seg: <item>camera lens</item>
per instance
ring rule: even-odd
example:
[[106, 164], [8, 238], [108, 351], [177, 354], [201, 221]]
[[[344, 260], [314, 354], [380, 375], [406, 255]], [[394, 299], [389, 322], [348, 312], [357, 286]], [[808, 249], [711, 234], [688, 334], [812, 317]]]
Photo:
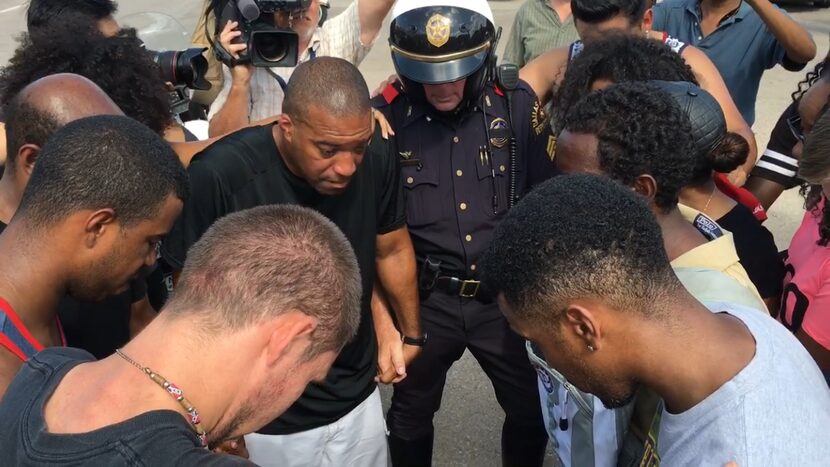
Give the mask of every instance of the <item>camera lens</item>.
[[210, 83], [206, 81], [205, 77], [208, 67], [207, 61], [202, 55], [204, 48], [192, 48], [180, 51], [149, 51], [155, 62], [161, 69], [162, 78], [176, 86], [182, 85], [194, 89], [205, 90], [210, 89]]
[[278, 33], [260, 32], [253, 35], [253, 45], [256, 52], [264, 61], [271, 62], [278, 62], [284, 59], [288, 53], [290, 48], [287, 42], [284, 34]]

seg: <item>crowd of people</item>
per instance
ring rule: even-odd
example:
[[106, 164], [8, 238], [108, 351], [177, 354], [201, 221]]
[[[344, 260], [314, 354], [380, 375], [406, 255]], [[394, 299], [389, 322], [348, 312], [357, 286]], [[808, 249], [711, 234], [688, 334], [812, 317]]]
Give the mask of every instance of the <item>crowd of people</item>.
[[[819, 53], [809, 32], [769, 0], [526, 0], [516, 13], [503, 58], [496, 55], [501, 31], [486, 0], [355, 0], [331, 18], [329, 1], [313, 0], [271, 13], [255, 0], [207, 0], [193, 39], [210, 47], [212, 92], [192, 96], [209, 118], [209, 137], [199, 140], [170, 107], [170, 88], [135, 30], [119, 25], [113, 0], [29, 0], [26, 30], [0, 76], [5, 158], [0, 187], [0, 425], [2, 465], [212, 465], [417, 467], [433, 465], [434, 425], [449, 370], [468, 350], [484, 371], [504, 412], [499, 465], [541, 467], [550, 446], [559, 466], [790, 465], [823, 466], [830, 460], [830, 222], [830, 52], [801, 79], [762, 151], [752, 130], [761, 75], [776, 65], [797, 73]], [[298, 38], [297, 66], [268, 68], [246, 62], [245, 19], [227, 20], [225, 11], [252, 6], [267, 24], [293, 28]], [[797, 187], [805, 197], [805, 215], [787, 250], [780, 252], [764, 223], [767, 211], [785, 190]], [[357, 67], [374, 45], [388, 16], [393, 76], [373, 94]], [[393, 384], [392, 404], [384, 414], [378, 385]]]

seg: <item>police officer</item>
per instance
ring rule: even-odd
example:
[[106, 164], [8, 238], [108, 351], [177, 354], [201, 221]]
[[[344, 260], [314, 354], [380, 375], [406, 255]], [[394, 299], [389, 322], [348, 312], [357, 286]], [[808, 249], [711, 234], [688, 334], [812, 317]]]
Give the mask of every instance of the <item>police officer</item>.
[[[500, 85], [495, 72], [497, 33], [490, 8], [485, 0], [399, 0], [393, 12], [390, 40], [393, 59], [400, 81], [389, 85], [375, 102], [396, 130], [396, 143], [406, 195], [407, 221], [420, 266], [419, 283], [422, 299], [421, 319], [428, 338], [421, 356], [407, 370], [407, 379], [396, 385], [388, 418], [391, 457], [395, 467], [431, 465], [434, 414], [439, 408], [447, 372], [468, 348], [493, 383], [498, 401], [506, 413], [502, 434], [502, 464], [511, 466], [542, 465], [547, 439], [540, 411], [536, 376], [528, 360], [523, 340], [510, 330], [492, 297], [487, 294], [477, 279], [477, 259], [491, 239], [492, 232], [512, 203], [534, 184], [553, 175], [552, 155], [556, 144], [539, 103], [527, 84]], [[460, 421], [474, 425], [476, 420]]]

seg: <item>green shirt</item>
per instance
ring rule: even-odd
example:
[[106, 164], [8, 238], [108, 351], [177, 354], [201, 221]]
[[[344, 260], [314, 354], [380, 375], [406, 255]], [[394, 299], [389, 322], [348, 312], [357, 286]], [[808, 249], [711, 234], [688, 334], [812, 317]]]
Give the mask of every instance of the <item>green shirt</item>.
[[572, 15], [562, 22], [547, 0], [527, 0], [517, 12], [503, 58], [503, 62], [517, 64], [520, 68], [541, 54], [551, 49], [568, 46], [578, 38]]

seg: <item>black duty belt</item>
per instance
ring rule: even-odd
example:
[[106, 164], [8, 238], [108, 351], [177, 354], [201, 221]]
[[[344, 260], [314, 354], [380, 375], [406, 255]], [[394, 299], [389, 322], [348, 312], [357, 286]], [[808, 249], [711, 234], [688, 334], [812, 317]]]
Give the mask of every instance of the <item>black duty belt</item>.
[[420, 264], [419, 279], [418, 285], [422, 300], [426, 298], [432, 291], [438, 291], [448, 295], [471, 299], [487, 304], [493, 301], [492, 297], [484, 291], [480, 280], [466, 279], [453, 275], [454, 271], [442, 270], [440, 260], [428, 257]]
[[434, 290], [435, 289], [450, 295], [456, 295], [465, 298], [480, 298], [480, 292], [482, 292], [481, 286], [481, 282], [477, 280], [462, 279], [457, 277], [449, 276], [438, 276], [435, 280]]

